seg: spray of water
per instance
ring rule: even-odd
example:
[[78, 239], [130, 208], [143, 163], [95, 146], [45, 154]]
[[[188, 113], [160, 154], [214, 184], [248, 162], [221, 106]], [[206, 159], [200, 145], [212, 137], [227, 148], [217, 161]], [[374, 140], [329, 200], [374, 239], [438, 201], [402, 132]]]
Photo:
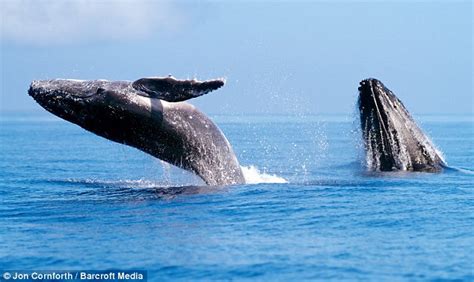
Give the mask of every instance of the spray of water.
[[257, 167], [253, 166], [241, 166], [245, 178], [246, 184], [272, 183], [287, 183], [289, 182], [285, 179], [281, 177], [274, 174], [270, 174], [263, 172], [260, 171]]

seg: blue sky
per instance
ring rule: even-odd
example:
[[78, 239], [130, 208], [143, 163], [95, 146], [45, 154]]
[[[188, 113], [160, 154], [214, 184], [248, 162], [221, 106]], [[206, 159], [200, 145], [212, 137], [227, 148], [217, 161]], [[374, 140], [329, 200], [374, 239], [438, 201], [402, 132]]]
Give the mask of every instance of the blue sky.
[[367, 77], [377, 77], [397, 94], [413, 114], [446, 113], [473, 114], [472, 56], [472, 1], [421, 2], [401, 1], [394, 2], [372, 1], [360, 2], [356, 1], [254, 2], [249, 1], [213, 2], [91, 1], [28, 0], [19, 1], [1, 0], [1, 90], [0, 111], [5, 112], [17, 111], [44, 112], [27, 94], [28, 84], [35, 79], [64, 78], [126, 80], [134, 80], [142, 77], [172, 75], [179, 78], [200, 78], [227, 77], [226, 87], [190, 102], [210, 114], [228, 113], [239, 114], [256, 113], [353, 113], [356, 99], [358, 82]]

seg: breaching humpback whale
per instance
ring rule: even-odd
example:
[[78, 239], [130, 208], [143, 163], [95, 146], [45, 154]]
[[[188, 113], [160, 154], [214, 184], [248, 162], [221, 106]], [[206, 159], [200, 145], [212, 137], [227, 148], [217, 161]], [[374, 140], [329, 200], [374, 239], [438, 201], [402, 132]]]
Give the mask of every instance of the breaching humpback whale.
[[417, 125], [400, 100], [387, 88], [378, 79], [366, 79], [360, 82], [358, 104], [360, 115], [361, 128], [366, 154], [366, 163], [369, 170], [376, 171], [393, 171], [397, 170], [410, 171], [439, 172], [445, 166], [445, 162], [439, 152], [430, 140]]
[[88, 81], [64, 79], [33, 81], [28, 92], [43, 108], [56, 115], [104, 138], [134, 147], [171, 164], [195, 173], [209, 185], [223, 185], [245, 183], [244, 177], [238, 161], [228, 141], [221, 131], [208, 117], [193, 106], [183, 101], [203, 95], [224, 85], [224, 81], [220, 79], [204, 81], [190, 80], [180, 80], [170, 77], [143, 78], [133, 82], [123, 81], [92, 80]]

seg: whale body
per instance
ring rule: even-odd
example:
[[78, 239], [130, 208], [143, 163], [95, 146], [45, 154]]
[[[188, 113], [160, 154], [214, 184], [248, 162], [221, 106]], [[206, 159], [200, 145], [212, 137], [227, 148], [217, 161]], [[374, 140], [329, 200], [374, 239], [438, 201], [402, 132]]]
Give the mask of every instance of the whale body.
[[363, 141], [366, 155], [366, 165], [369, 170], [374, 171], [409, 171], [440, 172], [447, 164], [432, 142], [417, 125], [403, 104], [381, 81], [371, 78], [360, 82], [358, 103]]
[[203, 113], [190, 104], [183, 101], [200, 96], [223, 86], [225, 82], [220, 79], [204, 81], [190, 80], [179, 80], [172, 77], [149, 77], [134, 81], [78, 80], [60, 79], [33, 81], [28, 92], [41, 106], [50, 112], [91, 132], [110, 140], [134, 147], [171, 164], [197, 174], [209, 185], [223, 185], [245, 183], [241, 168], [230, 144], [219, 128]]

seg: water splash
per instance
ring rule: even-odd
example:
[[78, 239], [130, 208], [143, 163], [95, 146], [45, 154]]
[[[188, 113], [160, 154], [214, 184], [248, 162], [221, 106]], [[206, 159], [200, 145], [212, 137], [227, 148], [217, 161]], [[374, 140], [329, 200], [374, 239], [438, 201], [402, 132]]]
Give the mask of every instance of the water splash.
[[243, 172], [246, 183], [247, 184], [271, 183], [287, 183], [289, 182], [285, 179], [279, 176], [273, 174], [269, 174], [262, 172], [256, 167], [251, 165], [252, 166], [241, 166], [242, 172]]

